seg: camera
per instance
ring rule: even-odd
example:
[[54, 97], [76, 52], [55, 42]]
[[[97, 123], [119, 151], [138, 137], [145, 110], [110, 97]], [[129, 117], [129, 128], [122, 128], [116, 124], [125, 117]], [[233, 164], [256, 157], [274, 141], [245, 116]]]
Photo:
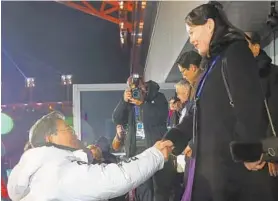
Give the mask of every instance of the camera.
[[132, 96], [133, 99], [141, 100], [141, 91], [139, 87], [140, 81], [140, 76], [137, 74], [133, 74], [132, 77], [130, 85]]

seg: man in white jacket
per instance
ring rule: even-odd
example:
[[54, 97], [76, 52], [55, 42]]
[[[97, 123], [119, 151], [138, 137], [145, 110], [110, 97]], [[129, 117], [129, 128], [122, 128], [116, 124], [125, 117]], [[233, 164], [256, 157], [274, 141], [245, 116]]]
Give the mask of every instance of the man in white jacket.
[[38, 120], [32, 127], [29, 134], [29, 141], [32, 147], [23, 154], [19, 162], [14, 168], [9, 176], [8, 187], [8, 191], [10, 198], [14, 201], [96, 201], [106, 200], [122, 195], [135, 188], [151, 177], [157, 171], [163, 168], [164, 163], [172, 149], [173, 144], [169, 141], [159, 141], [153, 146], [142, 153], [119, 164], [90, 164], [86, 153], [81, 151], [76, 151], [78, 148], [78, 140], [72, 128], [67, 125], [62, 114], [58, 112], [53, 112]]

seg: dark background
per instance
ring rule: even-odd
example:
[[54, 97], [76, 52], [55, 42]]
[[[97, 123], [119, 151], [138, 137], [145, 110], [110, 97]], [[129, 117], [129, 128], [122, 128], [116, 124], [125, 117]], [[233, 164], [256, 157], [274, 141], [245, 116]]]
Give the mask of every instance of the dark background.
[[124, 83], [129, 74], [129, 50], [121, 48], [120, 44], [119, 29], [118, 25], [78, 11], [55, 2], [33, 2], [1, 2], [2, 8], [2, 104], [7, 104], [24, 102], [28, 101], [29, 96], [25, 87], [24, 77], [19, 73], [15, 66], [8, 57], [9, 56], [24, 73], [26, 77], [35, 77], [36, 81], [36, 85], [33, 97], [34, 101], [57, 101], [65, 99], [65, 94], [60, 82], [60, 74], [72, 74], [74, 83], [82, 84], [97, 83]]
[[[35, 77], [36, 81], [36, 86], [33, 93], [33, 100], [37, 102], [61, 101], [66, 99], [65, 90], [61, 85], [60, 78], [61, 74], [73, 74], [73, 83], [78, 84], [111, 83], [125, 83], [129, 73], [129, 51], [127, 48], [123, 49], [120, 44], [119, 29], [118, 25], [78, 11], [55, 2], [3, 2], [2, 0], [2, 41], [1, 53], [2, 59], [1, 67], [2, 73], [2, 104], [27, 103], [29, 99], [28, 91], [25, 87], [25, 77]], [[3, 108], [2, 112], [7, 113], [14, 121], [14, 127], [11, 133], [6, 135], [2, 135], [1, 139], [6, 148], [6, 154], [4, 158], [1, 157], [2, 162], [7, 163], [7, 167], [12, 167], [16, 164], [22, 153], [24, 145], [28, 139], [28, 131], [33, 123], [43, 115], [49, 112], [48, 107], [44, 107], [33, 111], [25, 108], [17, 108], [14, 110], [10, 108]], [[56, 107], [55, 109], [64, 112], [62, 108]], [[24, 77], [18, 70], [22, 70]], [[66, 112], [69, 117], [71, 112]], [[99, 133], [101, 129], [96, 129]], [[106, 124], [109, 124], [111, 128], [111, 122]]]

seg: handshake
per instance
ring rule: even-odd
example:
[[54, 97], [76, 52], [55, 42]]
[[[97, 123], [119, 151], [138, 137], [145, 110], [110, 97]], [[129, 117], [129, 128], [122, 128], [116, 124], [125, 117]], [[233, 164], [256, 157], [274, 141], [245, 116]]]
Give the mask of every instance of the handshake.
[[155, 148], [157, 149], [163, 154], [165, 162], [166, 161], [168, 161], [169, 157], [171, 154], [174, 147], [172, 142], [169, 140], [163, 141], [165, 140], [160, 140], [162, 141], [157, 141], [154, 145]]
[[[154, 145], [154, 147], [160, 151], [163, 155], [166, 162], [169, 158], [169, 154], [170, 156], [172, 152], [174, 147], [173, 144], [173, 142], [169, 140], [159, 140], [161, 141], [157, 141]], [[126, 134], [127, 131], [125, 129], [122, 125], [117, 125], [116, 128], [116, 134], [112, 143], [112, 147], [115, 151], [119, 151], [124, 142], [124, 141]]]

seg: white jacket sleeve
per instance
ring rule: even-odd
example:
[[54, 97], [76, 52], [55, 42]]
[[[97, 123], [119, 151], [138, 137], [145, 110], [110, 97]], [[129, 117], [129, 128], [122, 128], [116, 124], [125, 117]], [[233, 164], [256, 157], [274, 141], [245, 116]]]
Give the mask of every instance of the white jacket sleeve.
[[90, 165], [75, 161], [71, 163], [61, 171], [59, 182], [59, 191], [69, 198], [78, 200], [89, 201], [104, 200], [120, 196], [137, 187], [151, 177], [154, 173], [163, 168], [164, 164], [164, 158], [162, 153], [154, 147], [152, 147], [143, 152], [143, 153], [118, 164], [98, 165]]

